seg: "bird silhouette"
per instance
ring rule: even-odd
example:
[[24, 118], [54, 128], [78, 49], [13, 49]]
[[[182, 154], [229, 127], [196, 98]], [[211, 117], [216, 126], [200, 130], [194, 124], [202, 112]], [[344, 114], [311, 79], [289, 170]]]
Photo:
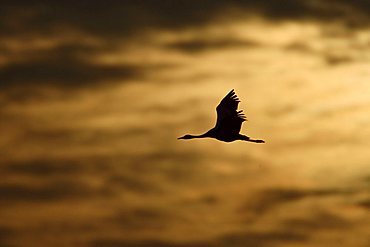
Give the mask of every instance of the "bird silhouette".
[[265, 143], [265, 140], [252, 139], [245, 135], [239, 134], [241, 127], [242, 123], [247, 120], [242, 110], [237, 111], [237, 108], [240, 101], [234, 91], [233, 88], [222, 100], [216, 109], [217, 113], [217, 121], [215, 127], [211, 129], [205, 133], [200, 135], [192, 135], [188, 134], [178, 138], [178, 139], [182, 139], [207, 138], [214, 138], [218, 140], [226, 142], [230, 142], [240, 140], [258, 143]]

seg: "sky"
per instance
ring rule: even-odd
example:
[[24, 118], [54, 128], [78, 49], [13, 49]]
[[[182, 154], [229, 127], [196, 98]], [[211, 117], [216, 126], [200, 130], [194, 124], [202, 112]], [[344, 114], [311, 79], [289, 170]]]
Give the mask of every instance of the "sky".
[[[370, 2], [362, 0], [341, 0], [197, 1], [176, 0], [102, 1], [5, 1], [0, 4], [0, 246], [12, 247], [65, 246], [98, 247], [290, 247], [325, 247], [329, 246], [366, 247], [370, 245], [370, 120]], [[216, 106], [231, 89], [235, 89], [248, 120], [243, 125], [241, 132], [253, 138], [264, 139], [266, 144], [242, 142], [224, 143], [212, 139], [181, 141], [176, 138], [188, 134], [201, 134], [214, 126], [216, 119]]]

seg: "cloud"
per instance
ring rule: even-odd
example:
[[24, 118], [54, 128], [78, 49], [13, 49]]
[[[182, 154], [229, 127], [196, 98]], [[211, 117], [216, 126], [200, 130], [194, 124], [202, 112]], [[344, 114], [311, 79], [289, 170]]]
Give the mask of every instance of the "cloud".
[[97, 51], [93, 49], [82, 45], [80, 46], [62, 46], [42, 52], [29, 59], [20, 60], [13, 63], [9, 63], [0, 67], [0, 87], [21, 86], [30, 85], [45, 84], [68, 87], [77, 87], [115, 80], [121, 81], [140, 77], [144, 76], [150, 67], [131, 64], [120, 64], [116, 65], [100, 64], [92, 61], [91, 55]]
[[339, 55], [331, 54], [327, 54], [323, 56], [326, 63], [330, 66], [335, 66], [340, 65], [346, 63], [350, 63], [356, 60], [356, 59], [348, 55]]
[[231, 19], [253, 15], [259, 15], [267, 19], [275, 21], [283, 20], [314, 20], [325, 21], [342, 20], [352, 26], [364, 26], [369, 24], [367, 14], [370, 10], [370, 4], [360, 0], [352, 1], [336, 0], [329, 3], [322, 3], [322, 1], [308, 0], [303, 1], [295, 0], [284, 0], [283, 4], [280, 0], [260, 1], [245, 0], [219, 1], [206, 0], [200, 1], [191, 1], [181, 0], [174, 2], [170, 0], [154, 1], [117, 1], [113, 0], [105, 2], [93, 1], [80, 1], [76, 2], [64, 1], [19, 1], [7, 1], [3, 4], [0, 14], [0, 27], [1, 33], [14, 34], [41, 33], [54, 33], [66, 29], [78, 30], [85, 33], [112, 38], [126, 38], [131, 35], [144, 32], [153, 29], [176, 29], [188, 27], [194, 27], [204, 24], [209, 24], [218, 18], [227, 16]]
[[366, 209], [370, 210], [370, 198], [363, 200], [358, 203], [358, 205]]
[[9, 247], [13, 245], [8, 244], [8, 239], [9, 239], [13, 238], [16, 234], [16, 231], [9, 227], [4, 226], [0, 226], [0, 246], [6, 247], [9, 246]]
[[[250, 0], [238, 1], [217, 1], [205, 0], [200, 2], [181, 0], [174, 2], [169, 0], [159, 1], [114, 1], [102, 2], [80, 1], [76, 2], [62, 1], [18, 1], [4, 1], [0, 13], [0, 36], [16, 40], [27, 40], [31, 37], [46, 39], [52, 37], [60, 39], [75, 35], [98, 40], [99, 45], [76, 40], [67, 44], [60, 45], [48, 50], [28, 52], [22, 52], [0, 67], [0, 87], [18, 87], [42, 85], [49, 85], [61, 87], [78, 87], [94, 85], [102, 82], [113, 81], [124, 81], [144, 78], [152, 71], [156, 70], [159, 66], [150, 66], [143, 64], [107, 64], [97, 63], [94, 55], [108, 51], [112, 51], [117, 44], [124, 45], [133, 37], [137, 37], [149, 31], [166, 29], [175, 30], [187, 28], [197, 28], [201, 25], [217, 25], [217, 20], [232, 20], [249, 17], [257, 14], [268, 20], [276, 21], [295, 20], [311, 20], [327, 22], [341, 20], [347, 21], [352, 25], [361, 24], [366, 26], [370, 23], [364, 16], [370, 8], [368, 4], [358, 1], [347, 2], [342, 0], [332, 1], [328, 4], [313, 0], [302, 1], [292, 0], [285, 0], [283, 4], [279, 0], [263, 1], [254, 1]], [[246, 40], [236, 40], [224, 38], [211, 40], [206, 39], [184, 40], [165, 44], [165, 48], [187, 53], [205, 52], [211, 50], [238, 47], [255, 47], [258, 43]], [[325, 60], [331, 65], [346, 62], [347, 58], [329, 57]], [[1, 47], [3, 56], [13, 56], [8, 47]]]
[[301, 230], [305, 232], [309, 231], [310, 232], [314, 231], [315, 230], [319, 231], [325, 229], [342, 228], [349, 227], [350, 223], [346, 220], [341, 217], [338, 216], [331, 213], [325, 212], [319, 212], [308, 218], [298, 218], [288, 219], [283, 222], [283, 225], [288, 229], [292, 229]]
[[286, 45], [284, 48], [285, 49], [288, 51], [298, 52], [312, 54], [317, 54], [317, 51], [313, 50], [307, 43], [300, 41], [295, 41], [291, 43]]
[[127, 175], [129, 174], [115, 174], [108, 177], [105, 182], [106, 184], [106, 188], [110, 188], [114, 193], [114, 190], [121, 191], [123, 190], [127, 191], [144, 194], [159, 193], [159, 194], [163, 191], [160, 185], [154, 181], [152, 181], [148, 178], [144, 178], [139, 176], [135, 176], [134, 174]]
[[[206, 194], [199, 198], [199, 202], [203, 204], [214, 205], [220, 202], [220, 198], [215, 195], [211, 194]], [[192, 203], [194, 203], [193, 201]]]
[[41, 176], [62, 175], [66, 175], [75, 174], [83, 170], [83, 165], [77, 161], [69, 160], [71, 161], [53, 160], [54, 161], [46, 160], [33, 160], [35, 161], [15, 162], [11, 163], [7, 165], [2, 165], [3, 172], [9, 173], [26, 175], [35, 176]]
[[5, 184], [7, 183], [0, 184], [0, 201], [8, 203], [12, 203], [17, 202], [21, 203], [28, 202], [49, 202], [57, 200], [72, 199], [79, 199], [89, 197], [96, 194], [97, 192], [84, 183], [75, 181], [65, 180], [61, 180], [59, 181], [48, 182], [41, 185]]
[[273, 243], [282, 242], [286, 243], [297, 242], [305, 242], [308, 238], [307, 234], [298, 233], [293, 230], [283, 231], [259, 232], [251, 232], [236, 234], [232, 234], [225, 236], [221, 238], [222, 246], [233, 246], [237, 247], [252, 246], [269, 246]]
[[251, 40], [245, 40], [225, 39], [218, 39], [216, 38], [212, 40], [195, 39], [191, 40], [182, 40], [170, 43], [164, 46], [169, 49], [187, 53], [193, 53], [204, 52], [214, 50], [219, 50], [231, 48], [252, 48], [260, 45], [259, 43]]
[[224, 235], [217, 238], [206, 241], [180, 242], [175, 242], [156, 240], [141, 240], [135, 241], [115, 239], [97, 239], [91, 242], [91, 247], [103, 246], [108, 247], [119, 247], [123, 246], [138, 247], [202, 247], [206, 246], [211, 247], [221, 247], [219, 246], [228, 247], [234, 247], [257, 246], [262, 247], [266, 246], [270, 246], [275, 243], [279, 242], [288, 243], [305, 242], [308, 238], [307, 234], [297, 233], [294, 231], [291, 230], [287, 231], [256, 232], [243, 232], [231, 234]]
[[129, 210], [122, 211], [116, 214], [113, 218], [109, 220], [110, 223], [114, 222], [124, 229], [131, 230], [155, 229], [159, 229], [169, 225], [171, 220], [174, 216], [169, 213], [169, 210], [159, 209], [152, 207], [148, 207], [144, 208], [137, 208], [133, 210], [129, 211]]
[[34, 127], [25, 125], [26, 126], [22, 126], [23, 130], [23, 135], [19, 138], [26, 139], [30, 139], [34, 142], [41, 142], [47, 144], [56, 144], [65, 145], [65, 143], [69, 143], [70, 145], [107, 143], [118, 139], [119, 138], [141, 137], [149, 134], [153, 131], [145, 127], [118, 128], [105, 128], [101, 129], [97, 128], [75, 127], [64, 127], [66, 128], [58, 127], [54, 127], [45, 128], [44, 126], [40, 126]]
[[243, 206], [241, 210], [246, 211], [252, 210], [258, 215], [262, 214], [286, 203], [290, 203], [310, 197], [321, 197], [337, 195], [343, 194], [350, 193], [350, 192], [337, 189], [293, 189], [277, 188], [272, 189], [268, 189], [258, 192], [255, 198], [253, 203], [247, 203], [247, 205]]
[[358, 202], [357, 201], [357, 205], [365, 209], [370, 210], [370, 176], [368, 175], [363, 178], [363, 183], [359, 190], [359, 192], [367, 194], [367, 197], [363, 199]]

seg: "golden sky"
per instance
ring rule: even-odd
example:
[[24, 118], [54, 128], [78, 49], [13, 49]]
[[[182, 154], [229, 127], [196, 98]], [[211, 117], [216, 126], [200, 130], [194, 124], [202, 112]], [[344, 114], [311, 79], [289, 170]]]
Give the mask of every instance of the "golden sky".
[[[0, 4], [0, 170], [0, 246], [158, 247], [312, 247], [342, 246], [370, 247], [370, 84], [370, 3], [361, 0], [343, 1], [296, 0], [242, 1], [130, 0], [126, 1], [6, 1]], [[260, 145], [244, 142], [225, 143], [210, 139], [178, 141], [177, 137], [187, 134], [201, 134], [214, 126], [216, 118], [215, 106], [231, 89], [235, 89], [248, 120], [243, 124], [242, 133], [266, 140], [266, 144]]]

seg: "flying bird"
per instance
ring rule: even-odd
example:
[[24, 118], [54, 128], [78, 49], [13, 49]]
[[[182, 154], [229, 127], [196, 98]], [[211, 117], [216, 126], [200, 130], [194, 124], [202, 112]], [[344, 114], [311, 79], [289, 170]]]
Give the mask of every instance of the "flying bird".
[[239, 134], [241, 127], [242, 123], [247, 120], [242, 110], [237, 111], [237, 108], [240, 101], [234, 91], [233, 88], [222, 100], [216, 109], [217, 113], [217, 119], [215, 127], [211, 129], [205, 133], [200, 135], [190, 135], [188, 134], [178, 138], [179, 139], [209, 138], [214, 138], [218, 140], [226, 142], [230, 142], [240, 140], [258, 143], [265, 143], [265, 140], [252, 139], [245, 135]]

